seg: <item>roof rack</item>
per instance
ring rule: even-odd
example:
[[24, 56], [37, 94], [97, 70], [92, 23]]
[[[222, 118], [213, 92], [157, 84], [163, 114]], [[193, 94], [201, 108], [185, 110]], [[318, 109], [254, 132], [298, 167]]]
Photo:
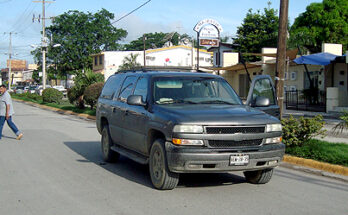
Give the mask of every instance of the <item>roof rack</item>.
[[152, 72], [156, 71], [161, 72], [166, 72], [166, 71], [170, 72], [174, 71], [179, 72], [193, 72], [206, 73], [205, 71], [193, 69], [192, 67], [187, 67], [181, 66], [183, 67], [177, 66], [146, 66], [144, 67], [135, 67], [134, 69], [130, 70], [125, 70], [117, 72], [114, 74], [118, 73], [137, 72]]

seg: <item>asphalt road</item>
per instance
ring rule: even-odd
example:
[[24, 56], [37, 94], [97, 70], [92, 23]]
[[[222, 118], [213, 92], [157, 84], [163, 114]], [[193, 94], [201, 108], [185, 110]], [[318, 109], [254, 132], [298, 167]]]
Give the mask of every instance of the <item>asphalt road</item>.
[[62, 115], [20, 103], [14, 102], [15, 112], [14, 121], [25, 135], [21, 141], [14, 140], [15, 136], [6, 124], [3, 133], [4, 137], [0, 141], [0, 215], [7, 215], [61, 215], [70, 214], [74, 215], [135, 214], [210, 214], [292, 214], [327, 214], [344, 215], [348, 214], [348, 183], [281, 167], [277, 168], [270, 183], [263, 185], [254, 185], [246, 183], [241, 173], [225, 174], [210, 174], [184, 175], [176, 189], [169, 191], [159, 191], [152, 188], [147, 167], [135, 163], [123, 156], [117, 164], [106, 164], [102, 162], [99, 142], [100, 136], [93, 121], [88, 121], [72, 116]]

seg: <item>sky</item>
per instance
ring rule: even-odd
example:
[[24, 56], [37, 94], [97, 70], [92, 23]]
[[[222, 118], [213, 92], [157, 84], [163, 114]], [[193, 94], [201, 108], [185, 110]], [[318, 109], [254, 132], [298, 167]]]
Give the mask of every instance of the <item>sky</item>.
[[[267, 0], [190, 0], [151, 0], [145, 5], [130, 15], [114, 24], [115, 27], [127, 30], [128, 35], [122, 43], [127, 43], [140, 37], [142, 34], [152, 32], [170, 32], [175, 31], [181, 34], [185, 33], [192, 36], [195, 35], [193, 28], [199, 21], [208, 18], [213, 19], [220, 23], [223, 29], [222, 36], [235, 36], [238, 25], [240, 26], [249, 9], [252, 9], [255, 13], [258, 9], [262, 12], [264, 8], [268, 7]], [[31, 47], [40, 44], [41, 38], [42, 23], [37, 22], [33, 22], [33, 16], [37, 17], [42, 14], [42, 3], [38, 3], [33, 0], [0, 0], [0, 68], [5, 68], [8, 57], [9, 49], [10, 32], [15, 32], [12, 36], [12, 47], [13, 59], [21, 59], [26, 60], [30, 63], [33, 63], [33, 57], [30, 53], [34, 48]], [[46, 3], [46, 17], [51, 17], [58, 16], [70, 10], [75, 10], [94, 13], [104, 8], [115, 14], [115, 21], [138, 7], [149, 0], [47, 0], [53, 3]], [[313, 2], [322, 2], [319, 0], [289, 0], [289, 16], [290, 24], [292, 24], [297, 16], [305, 11], [306, 7]], [[271, 3], [270, 7], [279, 10], [280, 0], [270, 0]], [[46, 20], [46, 26], [50, 26], [50, 21]]]

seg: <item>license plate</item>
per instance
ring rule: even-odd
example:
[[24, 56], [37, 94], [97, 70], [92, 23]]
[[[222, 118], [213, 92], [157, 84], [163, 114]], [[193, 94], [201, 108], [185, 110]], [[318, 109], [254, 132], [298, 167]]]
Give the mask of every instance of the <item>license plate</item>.
[[243, 165], [247, 165], [249, 162], [249, 155], [246, 155], [240, 154], [238, 155], [231, 155], [230, 158], [230, 165], [236, 165], [240, 166]]

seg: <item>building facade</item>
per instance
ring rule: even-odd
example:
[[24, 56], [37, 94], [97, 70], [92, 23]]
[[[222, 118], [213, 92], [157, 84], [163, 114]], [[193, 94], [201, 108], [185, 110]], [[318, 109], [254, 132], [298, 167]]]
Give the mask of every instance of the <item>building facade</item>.
[[[145, 51], [145, 66], [157, 66], [180, 67], [190, 67], [195, 68], [197, 64], [197, 49], [193, 48], [189, 46], [180, 45], [178, 46], [173, 46], [155, 49], [150, 49]], [[123, 64], [124, 59], [132, 54], [137, 56], [136, 61], [142, 66], [144, 66], [144, 51], [108, 51], [93, 55], [92, 54], [93, 62], [93, 71], [98, 72], [104, 75], [105, 80], [114, 73], [118, 71], [119, 67]], [[199, 49], [199, 67], [212, 67], [212, 53], [205, 50]]]

